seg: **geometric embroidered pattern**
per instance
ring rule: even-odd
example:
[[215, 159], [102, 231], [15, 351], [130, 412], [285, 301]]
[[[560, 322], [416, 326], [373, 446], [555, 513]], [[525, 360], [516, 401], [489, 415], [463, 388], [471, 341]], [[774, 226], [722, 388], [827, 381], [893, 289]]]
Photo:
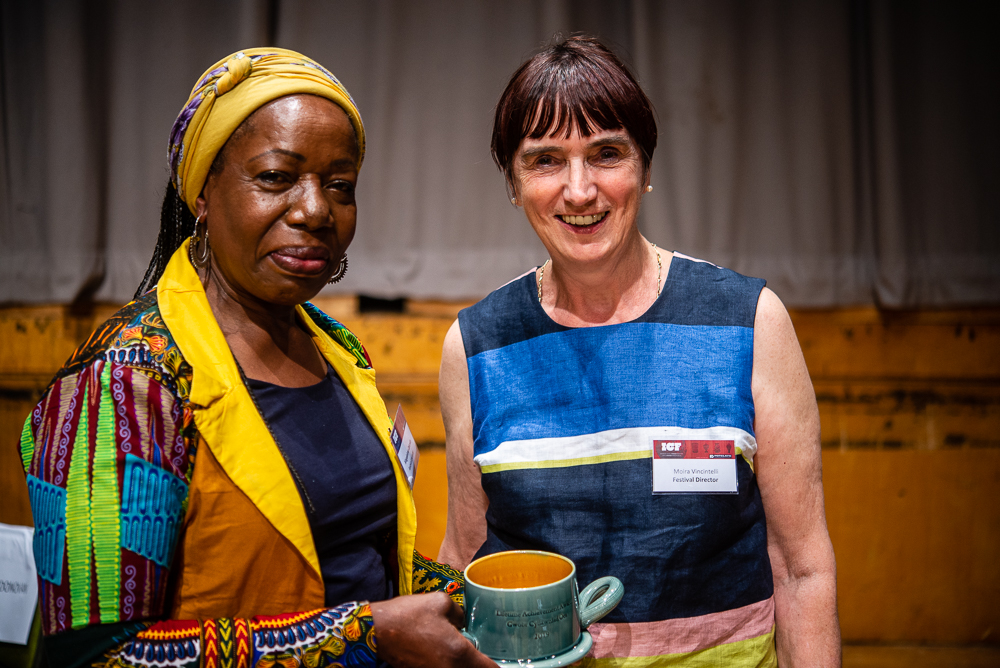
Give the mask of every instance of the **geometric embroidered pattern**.
[[33, 549], [38, 576], [58, 586], [61, 582], [66, 530], [66, 490], [31, 475], [27, 475], [27, 480], [29, 495], [35, 526], [33, 541]]
[[121, 510], [121, 524], [122, 546], [164, 567], [169, 567], [179, 529], [188, 487], [186, 483], [170, 473], [131, 454], [125, 456], [124, 486]]
[[305, 301], [301, 306], [315, 323], [344, 348], [356, 358], [356, 366], [362, 369], [372, 369], [371, 360], [363, 345], [358, 338], [343, 325], [310, 303]]
[[366, 604], [346, 603], [335, 608], [271, 617], [257, 617], [250, 620], [255, 656], [254, 668], [281, 668], [288, 666], [372, 666], [378, 665], [376, 640], [370, 607]]
[[169, 621], [159, 623], [139, 633], [132, 639], [122, 646], [107, 665], [112, 666], [178, 666], [199, 665], [201, 652], [201, 626], [195, 621]]
[[437, 591], [445, 591], [456, 604], [464, 606], [464, 577], [462, 573], [455, 570], [445, 564], [439, 563], [425, 557], [414, 549], [412, 584], [413, 594]]
[[348, 603], [333, 608], [273, 616], [207, 619], [200, 622], [193, 620], [167, 620], [156, 623], [133, 636], [108, 655], [105, 668], [225, 668], [373, 667], [379, 665], [376, 640], [370, 607], [366, 604]]

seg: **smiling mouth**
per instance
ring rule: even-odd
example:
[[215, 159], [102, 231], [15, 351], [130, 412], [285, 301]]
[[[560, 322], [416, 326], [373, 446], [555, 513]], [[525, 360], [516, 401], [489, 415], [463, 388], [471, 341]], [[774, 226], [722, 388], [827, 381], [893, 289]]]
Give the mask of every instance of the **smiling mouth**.
[[605, 211], [600, 213], [588, 215], [556, 215], [561, 221], [575, 227], [587, 227], [603, 221], [610, 211]]

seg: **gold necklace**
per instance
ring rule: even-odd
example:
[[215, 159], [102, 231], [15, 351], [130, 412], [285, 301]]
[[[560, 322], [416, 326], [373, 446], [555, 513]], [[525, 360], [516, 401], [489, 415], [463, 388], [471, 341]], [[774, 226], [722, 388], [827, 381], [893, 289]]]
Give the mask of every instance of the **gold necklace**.
[[[658, 267], [657, 280], [657, 287], [656, 294], [658, 298], [661, 293], [661, 285], [660, 285], [662, 269], [662, 263], [660, 254], [655, 243], [650, 244], [656, 255]], [[545, 269], [551, 261], [549, 257], [540, 268], [537, 287], [537, 298], [540, 305], [542, 302], [542, 288]]]

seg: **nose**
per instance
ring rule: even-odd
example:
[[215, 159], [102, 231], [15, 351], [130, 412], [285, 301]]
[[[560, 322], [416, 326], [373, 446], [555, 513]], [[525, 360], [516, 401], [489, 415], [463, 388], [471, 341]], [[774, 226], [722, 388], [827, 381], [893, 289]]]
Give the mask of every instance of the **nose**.
[[303, 175], [296, 185], [296, 195], [287, 218], [290, 224], [305, 227], [311, 229], [332, 225], [333, 221], [330, 203], [318, 176], [314, 175]]
[[584, 160], [578, 159], [569, 161], [563, 196], [567, 203], [575, 207], [583, 207], [589, 204], [597, 197], [597, 187]]

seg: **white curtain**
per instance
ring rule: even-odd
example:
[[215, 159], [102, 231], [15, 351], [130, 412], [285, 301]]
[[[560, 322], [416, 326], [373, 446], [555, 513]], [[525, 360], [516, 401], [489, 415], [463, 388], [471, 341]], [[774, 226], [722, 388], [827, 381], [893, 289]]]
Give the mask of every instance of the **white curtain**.
[[1000, 134], [1000, 51], [974, 6], [924, 2], [806, 1], [706, 2], [524, 0], [499, 3], [461, 0], [344, 2], [317, 0], [135, 2], [62, 2], [0, 3], [0, 95], [0, 301], [45, 302], [128, 299], [141, 277], [155, 241], [166, 170], [166, 135], [197, 76], [211, 63], [238, 48], [269, 43], [307, 53], [335, 72], [355, 97], [365, 122], [369, 149], [359, 182], [359, 231], [349, 251], [350, 271], [337, 290], [387, 297], [476, 298], [544, 260], [545, 253], [520, 211], [511, 206], [488, 150], [493, 107], [514, 68], [556, 33], [586, 32], [600, 36], [633, 68], [658, 111], [660, 138], [639, 225], [657, 244], [765, 278], [789, 306], [832, 306], [872, 303], [894, 308], [1000, 303]]

